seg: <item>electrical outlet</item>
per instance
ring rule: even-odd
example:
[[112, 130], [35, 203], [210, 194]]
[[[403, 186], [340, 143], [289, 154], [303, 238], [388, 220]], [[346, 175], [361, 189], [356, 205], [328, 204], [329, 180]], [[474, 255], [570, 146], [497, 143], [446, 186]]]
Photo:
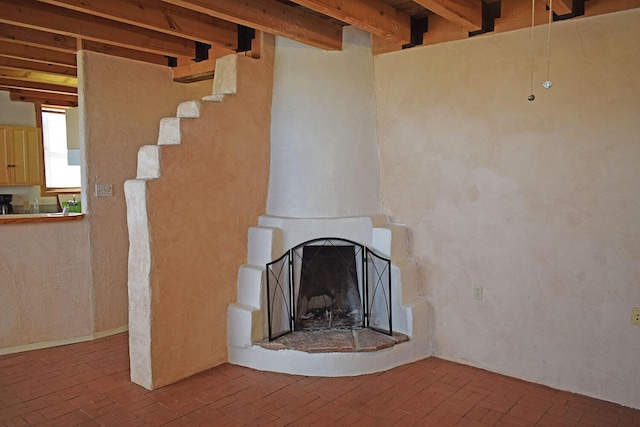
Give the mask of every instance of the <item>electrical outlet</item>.
[[632, 310], [632, 318], [631, 323], [634, 325], [640, 326], [640, 307], [633, 307]]
[[483, 290], [482, 285], [474, 285], [473, 288], [473, 298], [477, 300], [482, 300], [483, 298]]
[[98, 197], [112, 197], [113, 195], [113, 185], [111, 184], [96, 184], [95, 187], [95, 196]]

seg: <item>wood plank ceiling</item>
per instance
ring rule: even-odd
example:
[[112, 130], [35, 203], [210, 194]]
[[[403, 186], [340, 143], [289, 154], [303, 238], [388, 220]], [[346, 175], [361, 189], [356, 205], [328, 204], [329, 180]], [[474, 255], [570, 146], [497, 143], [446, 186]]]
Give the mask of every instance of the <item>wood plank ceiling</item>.
[[[430, 44], [525, 27], [531, 24], [531, 0], [229, 0], [0, 0], [0, 90], [9, 91], [11, 99], [43, 104], [67, 106], [77, 105], [76, 51], [82, 49], [174, 67], [174, 74], [184, 81], [211, 76], [215, 58], [232, 52], [249, 50], [253, 30], [274, 34], [327, 50], [341, 50], [341, 34], [343, 25], [352, 25], [372, 33], [374, 53], [382, 53], [423, 44]], [[556, 19], [570, 19], [640, 7], [640, 0], [553, 0], [552, 5]], [[547, 21], [546, 0], [535, 0], [539, 25]]]

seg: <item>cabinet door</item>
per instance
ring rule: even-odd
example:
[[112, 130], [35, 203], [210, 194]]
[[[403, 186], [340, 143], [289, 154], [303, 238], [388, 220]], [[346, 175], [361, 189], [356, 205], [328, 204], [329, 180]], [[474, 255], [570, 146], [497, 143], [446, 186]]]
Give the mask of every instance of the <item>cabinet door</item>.
[[6, 186], [12, 184], [10, 179], [11, 175], [10, 171], [13, 157], [10, 152], [11, 144], [9, 140], [10, 135], [9, 128], [5, 127], [0, 127], [0, 186]]
[[39, 129], [35, 128], [17, 128], [13, 130], [13, 138], [12, 145], [14, 158], [12, 163], [16, 166], [12, 168], [14, 172], [13, 181], [13, 185], [40, 185], [41, 181], [41, 166], [42, 158], [40, 148], [41, 146]]

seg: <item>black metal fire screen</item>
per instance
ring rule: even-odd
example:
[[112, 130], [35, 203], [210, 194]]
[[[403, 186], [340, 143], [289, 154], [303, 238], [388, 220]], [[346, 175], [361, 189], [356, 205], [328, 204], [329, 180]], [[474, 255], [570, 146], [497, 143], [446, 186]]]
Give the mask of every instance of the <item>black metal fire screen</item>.
[[266, 265], [267, 279], [268, 331], [270, 341], [296, 330], [371, 328], [392, 336], [391, 283], [391, 260], [377, 254], [365, 246], [349, 240], [337, 238], [319, 238], [302, 243], [290, 249], [278, 259]]

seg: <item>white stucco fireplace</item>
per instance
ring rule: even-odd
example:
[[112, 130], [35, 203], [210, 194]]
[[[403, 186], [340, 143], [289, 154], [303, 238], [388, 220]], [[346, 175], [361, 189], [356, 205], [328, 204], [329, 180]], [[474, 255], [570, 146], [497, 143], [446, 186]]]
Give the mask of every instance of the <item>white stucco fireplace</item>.
[[[327, 52], [284, 39], [277, 39], [276, 46], [271, 131], [271, 162], [267, 213], [248, 231], [248, 262], [239, 269], [237, 301], [228, 308], [229, 362], [258, 369], [306, 375], [341, 376], [377, 372], [431, 355], [427, 299], [419, 295], [416, 265], [408, 254], [408, 234], [405, 227], [393, 223], [383, 214], [379, 181], [378, 151], [376, 139], [376, 109], [370, 35], [350, 27], [344, 29], [344, 46], [341, 52]], [[256, 344], [268, 337], [267, 296], [265, 266], [292, 248], [311, 240], [330, 236], [358, 243], [391, 260], [391, 310], [393, 314], [393, 331], [409, 336], [409, 340], [377, 351], [311, 352], [289, 349], [269, 349]]]

